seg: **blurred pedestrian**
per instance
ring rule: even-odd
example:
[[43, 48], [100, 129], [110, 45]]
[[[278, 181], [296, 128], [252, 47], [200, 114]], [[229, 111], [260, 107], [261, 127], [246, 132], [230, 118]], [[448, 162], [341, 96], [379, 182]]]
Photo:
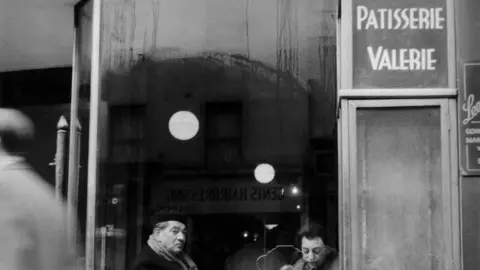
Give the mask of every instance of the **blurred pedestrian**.
[[34, 126], [30, 119], [19, 111], [11, 109], [0, 109], [0, 269], [11, 270], [63, 270], [76, 268], [76, 247], [68, 247], [66, 224], [66, 206], [55, 197], [54, 188], [38, 175], [26, 162], [22, 156], [26, 153], [33, 142], [34, 134]]

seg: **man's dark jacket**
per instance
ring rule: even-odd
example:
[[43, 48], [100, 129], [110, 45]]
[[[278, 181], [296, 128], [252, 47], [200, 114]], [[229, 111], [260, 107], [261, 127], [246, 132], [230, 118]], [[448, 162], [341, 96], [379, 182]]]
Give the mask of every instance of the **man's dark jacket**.
[[178, 263], [174, 261], [170, 261], [154, 252], [147, 244], [137, 256], [134, 261], [131, 269], [134, 270], [184, 270], [184, 268]]

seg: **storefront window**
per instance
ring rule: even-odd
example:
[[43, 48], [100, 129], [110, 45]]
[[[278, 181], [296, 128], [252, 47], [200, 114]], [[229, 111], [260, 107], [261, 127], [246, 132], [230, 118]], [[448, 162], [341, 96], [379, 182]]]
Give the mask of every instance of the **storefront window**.
[[[241, 251], [253, 247], [258, 257], [281, 244], [276, 250], [282, 264], [290, 264], [302, 255], [292, 247], [300, 248], [296, 232], [307, 223], [321, 224], [325, 244], [338, 249], [336, 138], [336, 1], [264, 0], [260, 1], [216, 0], [187, 1], [171, 0], [131, 1], [103, 0], [101, 9], [99, 133], [96, 137], [99, 143], [96, 224], [99, 233], [96, 238], [95, 266], [107, 269], [128, 269], [152, 233], [151, 218], [155, 213], [166, 211], [181, 211], [189, 216], [186, 250], [200, 269], [231, 269], [240, 267]], [[258, 260], [259, 268], [268, 269], [267, 260]]]

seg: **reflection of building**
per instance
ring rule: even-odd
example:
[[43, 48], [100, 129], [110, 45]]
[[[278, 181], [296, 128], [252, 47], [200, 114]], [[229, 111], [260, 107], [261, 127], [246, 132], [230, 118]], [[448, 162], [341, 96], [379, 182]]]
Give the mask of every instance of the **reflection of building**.
[[[208, 57], [140, 61], [129, 72], [111, 73], [105, 77], [105, 101], [109, 104], [110, 138], [110, 161], [114, 169], [106, 172], [109, 185], [127, 183], [132, 175], [121, 169], [140, 162], [143, 168], [135, 177], [144, 178], [148, 209], [157, 209], [165, 207], [179, 207], [192, 214], [239, 213], [264, 213], [301, 212], [303, 207], [299, 197], [289, 192], [292, 185], [301, 186], [312, 181], [312, 173], [304, 169], [315, 165], [306, 163], [313, 156], [310, 115], [312, 110], [310, 89], [305, 88], [291, 75], [278, 71], [260, 62], [226, 56], [230, 59], [222, 61]], [[198, 117], [201, 127], [195, 138], [187, 141], [179, 141], [173, 137], [167, 127], [171, 116], [179, 110], [189, 110]], [[264, 186], [254, 182], [253, 170], [260, 162], [269, 162], [276, 170], [275, 182]], [[330, 153], [322, 156], [316, 151], [319, 163], [326, 159], [334, 160]], [[130, 217], [132, 229], [138, 224]], [[324, 214], [316, 208], [312, 207], [314, 212]], [[237, 60], [238, 64], [224, 64]], [[130, 218], [126, 214], [125, 222]]]
[[[96, 218], [98, 224], [113, 225], [107, 228], [126, 230], [126, 237], [105, 238], [106, 250], [96, 253], [118, 269], [123, 269], [142, 244], [148, 232], [145, 224], [151, 211], [165, 208], [180, 208], [194, 215], [226, 213], [256, 214], [293, 213], [282, 226], [293, 234], [302, 212], [304, 220], [309, 213], [320, 217], [331, 230], [330, 241], [336, 242], [336, 204], [332, 204], [336, 193], [335, 163], [328, 161], [334, 160], [335, 144], [335, 63], [334, 39], [316, 27], [326, 21], [315, 13], [322, 9], [318, 3], [287, 1], [251, 1], [246, 9], [244, 3], [207, 0], [196, 3], [177, 1], [166, 10], [164, 2], [127, 2], [105, 1], [101, 37], [101, 100], [100, 119], [109, 123], [98, 126], [101, 136], [99, 202]], [[179, 111], [190, 111], [199, 118], [200, 129], [194, 138], [184, 141], [175, 139], [168, 130], [170, 116]], [[88, 36], [93, 17], [86, 16], [79, 21], [81, 59], [79, 64], [82, 83], [88, 82], [91, 61]], [[272, 164], [276, 172], [274, 181], [267, 184], [257, 184], [252, 174], [256, 165], [264, 162]], [[89, 2], [78, 10], [88, 15], [93, 5]], [[189, 32], [173, 31], [168, 25], [173, 23]], [[197, 224], [205, 230], [209, 229], [208, 223], [197, 218]], [[292, 194], [291, 187], [300, 187], [300, 194]]]
[[[334, 138], [334, 118], [324, 118], [327, 110], [334, 116], [335, 96], [329, 93], [335, 86], [335, 76], [321, 65], [323, 49], [313, 52], [317, 56], [308, 63], [315, 66], [315, 72], [308, 72], [308, 64], [299, 58], [308, 58], [301, 50], [314, 47], [321, 39], [299, 40], [304, 37], [290, 28], [298, 23], [296, 4], [283, 5], [283, 11], [291, 14], [278, 22], [273, 13], [257, 13], [262, 10], [277, 9], [277, 1], [249, 3], [248, 57], [244, 56], [245, 33], [231, 31], [243, 25], [245, 17], [237, 15], [234, 10], [245, 6], [207, 1], [207, 13], [196, 13], [179, 25], [207, 25], [205, 29], [199, 28], [197, 33], [184, 36], [175, 35], [166, 25], [167, 20], [175, 20], [160, 6], [148, 11], [147, 4], [107, 4], [103, 29], [102, 64], [104, 71], [102, 79], [102, 102], [106, 107], [109, 121], [107, 162], [104, 174], [105, 193], [106, 197], [124, 196], [116, 205], [109, 204], [101, 223], [112, 223], [131, 232], [139, 231], [139, 224], [151, 210], [166, 207], [179, 207], [193, 214], [226, 213], [296, 213], [308, 211], [325, 217], [325, 183], [313, 185], [314, 166], [313, 159], [321, 162], [321, 157], [334, 158], [330, 149], [322, 154], [314, 151], [315, 138]], [[192, 140], [178, 141], [169, 133], [168, 124], [171, 115], [180, 110], [189, 110], [199, 118], [200, 130]], [[274, 182], [264, 185], [255, 183], [252, 170], [261, 162], [271, 163], [277, 172]], [[289, 191], [293, 185], [309, 187], [313, 192], [308, 199], [317, 204], [309, 208], [304, 196], [292, 195]], [[116, 256], [124, 257], [119, 245], [140, 241], [146, 235], [129, 233], [127, 239], [117, 240]], [[138, 27], [144, 27], [155, 41], [156, 49], [130, 38], [139, 36], [147, 43]], [[327, 175], [333, 187], [336, 181], [331, 172], [319, 172], [316, 176], [323, 180]], [[157, 24], [152, 28], [141, 23], [150, 16], [152, 10]], [[178, 2], [173, 10], [189, 13], [183, 2]], [[280, 25], [284, 28], [280, 37], [270, 31]], [[231, 10], [230, 17], [212, 11], [216, 9]], [[324, 73], [332, 77], [329, 86], [322, 82]], [[136, 246], [128, 245], [129, 258], [136, 252]], [[112, 194], [114, 186], [120, 187], [123, 192]], [[208, 192], [220, 194], [206, 196]], [[311, 29], [308, 35], [315, 35]], [[297, 43], [291, 47], [290, 41]]]

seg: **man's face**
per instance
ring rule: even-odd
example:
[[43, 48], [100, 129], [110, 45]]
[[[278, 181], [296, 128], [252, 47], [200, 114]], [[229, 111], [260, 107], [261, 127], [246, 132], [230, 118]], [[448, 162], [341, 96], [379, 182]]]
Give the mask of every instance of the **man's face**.
[[304, 237], [303, 236], [301, 245], [302, 249], [302, 256], [305, 261], [310, 264], [317, 264], [323, 262], [324, 259], [326, 255], [326, 248], [321, 238], [317, 237], [310, 239]]
[[167, 251], [171, 252], [172, 254], [176, 254], [180, 253], [183, 249], [186, 241], [186, 227], [183, 223], [176, 221], [168, 221], [168, 225], [165, 229], [155, 228], [154, 233], [154, 238], [158, 241], [165, 247]]

